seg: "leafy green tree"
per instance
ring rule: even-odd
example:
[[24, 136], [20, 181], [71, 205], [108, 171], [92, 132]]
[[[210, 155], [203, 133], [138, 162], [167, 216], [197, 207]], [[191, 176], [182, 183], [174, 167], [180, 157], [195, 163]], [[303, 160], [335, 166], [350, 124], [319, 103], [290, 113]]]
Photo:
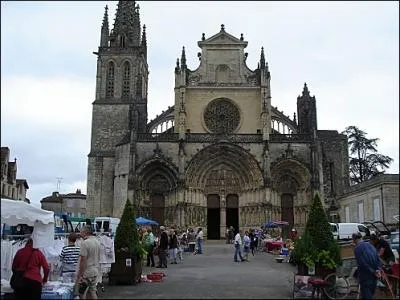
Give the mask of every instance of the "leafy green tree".
[[341, 133], [347, 135], [348, 139], [348, 144], [350, 152], [349, 164], [350, 178], [351, 184], [355, 184], [360, 183], [380, 174], [383, 174], [385, 171], [394, 160], [390, 157], [377, 153], [377, 146], [378, 138], [370, 139], [366, 137], [367, 133], [354, 126], [349, 126]]

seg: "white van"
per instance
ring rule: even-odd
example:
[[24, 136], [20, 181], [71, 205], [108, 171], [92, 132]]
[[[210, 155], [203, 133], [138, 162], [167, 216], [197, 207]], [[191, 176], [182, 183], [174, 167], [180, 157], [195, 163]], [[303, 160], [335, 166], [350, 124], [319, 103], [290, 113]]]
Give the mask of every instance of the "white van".
[[364, 224], [358, 223], [330, 223], [332, 230], [333, 235], [335, 239], [340, 240], [349, 240], [352, 238], [352, 234], [356, 232], [360, 232], [364, 239], [365, 238], [369, 238], [370, 236], [370, 232], [368, 228]]
[[94, 220], [94, 231], [97, 233], [109, 232], [112, 234], [110, 235], [115, 235], [116, 231], [117, 228], [120, 222], [120, 218], [106, 217], [96, 217]]

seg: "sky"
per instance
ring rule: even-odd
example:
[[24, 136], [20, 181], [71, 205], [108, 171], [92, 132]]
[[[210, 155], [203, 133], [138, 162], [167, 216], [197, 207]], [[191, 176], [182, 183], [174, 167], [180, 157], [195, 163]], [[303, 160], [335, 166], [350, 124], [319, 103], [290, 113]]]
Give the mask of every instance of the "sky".
[[[185, 45], [188, 68], [194, 71], [199, 65], [197, 44], [204, 32], [206, 39], [219, 32], [223, 23], [227, 32], [239, 38], [242, 32], [248, 45], [244, 51], [248, 52], [247, 65], [252, 71], [256, 68], [263, 46], [271, 75], [272, 105], [291, 117], [296, 110], [296, 102], [306, 82], [311, 94], [316, 96], [318, 129], [343, 131], [347, 126], [354, 125], [366, 132], [368, 138], [378, 138], [378, 152], [395, 159], [386, 173], [399, 173], [399, 3], [395, 1], [382, 2], [366, 1], [336, 2], [242, 1], [182, 1], [139, 1], [141, 23], [146, 25], [148, 49], [149, 80], [148, 103], [149, 121], [174, 104], [174, 67]], [[27, 196], [35, 205], [53, 192], [72, 193], [79, 189], [86, 195], [87, 158], [90, 148], [92, 105], [95, 95], [96, 57], [93, 53], [99, 46], [100, 32], [105, 6], [109, 7], [110, 30], [113, 26], [117, 1], [69, 2], [1, 1], [1, 146], [10, 148], [10, 162], [17, 158], [17, 178], [26, 179], [29, 185]]]

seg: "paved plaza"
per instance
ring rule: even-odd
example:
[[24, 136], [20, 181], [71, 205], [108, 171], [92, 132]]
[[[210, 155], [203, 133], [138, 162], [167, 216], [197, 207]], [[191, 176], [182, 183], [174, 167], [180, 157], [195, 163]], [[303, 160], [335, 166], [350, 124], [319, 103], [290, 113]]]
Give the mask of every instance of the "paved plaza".
[[258, 252], [254, 257], [250, 255], [250, 261], [237, 263], [233, 262], [234, 249], [233, 245], [226, 244], [222, 241], [206, 241], [203, 255], [192, 255], [185, 253], [184, 262], [176, 265], [169, 264], [167, 269], [162, 269], [143, 267], [143, 274], [162, 271], [167, 275], [163, 282], [141, 283], [135, 286], [105, 286], [106, 290], [100, 297], [106, 299], [166, 299], [171, 298], [178, 299], [210, 299], [214, 298], [225, 299], [287, 299], [292, 298], [293, 278], [296, 268], [288, 263], [277, 263], [273, 254]]

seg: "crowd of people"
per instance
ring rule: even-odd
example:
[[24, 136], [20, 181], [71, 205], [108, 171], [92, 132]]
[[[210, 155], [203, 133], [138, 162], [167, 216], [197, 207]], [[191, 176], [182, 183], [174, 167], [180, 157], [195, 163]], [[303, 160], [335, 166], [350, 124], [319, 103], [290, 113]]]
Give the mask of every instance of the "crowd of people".
[[[78, 235], [72, 232], [68, 237], [68, 245], [63, 248], [60, 257], [62, 264], [62, 276], [64, 276], [74, 283], [74, 296], [84, 299], [97, 299], [97, 283], [98, 285], [101, 270], [100, 265], [100, 242], [92, 232], [92, 228], [89, 226], [83, 228]], [[32, 239], [28, 239], [24, 248], [17, 251], [13, 260], [12, 266], [13, 276], [10, 282], [15, 294], [16, 299], [41, 299], [43, 285], [48, 282], [49, 274], [50, 270], [49, 265], [44, 255], [40, 250], [33, 247]], [[76, 246], [76, 240], [81, 237], [80, 247]]]
[[[153, 228], [150, 226], [145, 226], [141, 228], [140, 234], [143, 246], [145, 245], [147, 253], [147, 267], [168, 268], [168, 259], [171, 264], [183, 263], [183, 252], [186, 251], [194, 255], [201, 254], [203, 253], [203, 244], [204, 236], [202, 228], [200, 226], [195, 233], [194, 228], [189, 228], [185, 230], [177, 229], [172, 226], [168, 228], [164, 226], [160, 226], [158, 231], [153, 233]], [[158, 263], [155, 264], [154, 256], [158, 256]]]

